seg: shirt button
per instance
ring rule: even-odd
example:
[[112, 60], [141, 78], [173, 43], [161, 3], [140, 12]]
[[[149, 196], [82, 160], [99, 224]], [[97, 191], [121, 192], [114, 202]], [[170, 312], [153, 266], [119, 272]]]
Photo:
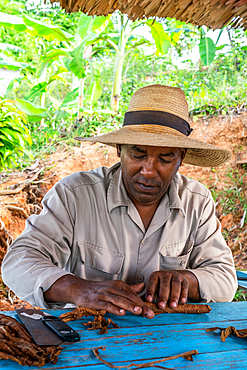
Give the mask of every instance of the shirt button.
[[141, 245], [145, 245], [146, 243], [146, 239], [144, 239], [141, 241]]
[[137, 278], [138, 282], [143, 282], [145, 278], [143, 277], [145, 276], [141, 275]]

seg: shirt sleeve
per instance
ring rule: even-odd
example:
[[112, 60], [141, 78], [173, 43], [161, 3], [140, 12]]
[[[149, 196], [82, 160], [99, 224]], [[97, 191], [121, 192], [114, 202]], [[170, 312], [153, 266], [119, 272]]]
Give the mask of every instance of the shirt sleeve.
[[189, 262], [190, 271], [196, 276], [199, 283], [200, 297], [201, 295], [202, 300], [222, 302], [225, 301], [231, 301], [234, 297], [237, 287], [237, 277], [232, 254], [223, 237], [221, 231], [221, 225], [215, 214], [215, 204], [210, 194], [204, 207], [196, 234], [194, 246], [190, 256], [190, 264]]
[[46, 195], [43, 200], [43, 209], [40, 215], [32, 215], [27, 219], [24, 232], [13, 242], [6, 254], [2, 264], [2, 275], [4, 283], [21, 299], [38, 306], [42, 308], [50, 308], [44, 300], [43, 293], [50, 288], [55, 281], [65, 275], [70, 274], [71, 255], [74, 253], [72, 248], [73, 240], [74, 212], [74, 200], [73, 195], [69, 189], [59, 181]]

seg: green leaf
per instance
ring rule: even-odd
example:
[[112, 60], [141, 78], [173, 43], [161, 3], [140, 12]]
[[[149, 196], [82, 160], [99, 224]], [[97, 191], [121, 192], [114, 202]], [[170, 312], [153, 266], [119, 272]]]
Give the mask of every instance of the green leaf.
[[221, 50], [225, 47], [229, 45], [227, 44], [223, 44], [221, 45], [216, 47], [217, 52], [218, 51]]
[[36, 97], [40, 97], [42, 94], [47, 92], [47, 86], [48, 86], [47, 82], [42, 82], [38, 84], [32, 87], [32, 88], [24, 97], [24, 99], [29, 101], [30, 102], [34, 102], [34, 101]]
[[78, 25], [78, 29], [77, 31], [80, 36], [82, 39], [82, 41], [90, 29], [90, 25], [92, 21], [92, 16], [87, 16], [86, 14], [82, 13], [79, 20]]
[[34, 33], [38, 36], [44, 37], [46, 40], [50, 41], [55, 40], [69, 42], [70, 44], [70, 40], [74, 38], [74, 35], [72, 35], [66, 32], [61, 30], [59, 27], [41, 22], [37, 20], [24, 16], [23, 20], [27, 27], [31, 28], [36, 32]]
[[4, 27], [12, 29], [19, 32], [22, 32], [27, 30], [27, 27], [24, 22], [22, 17], [19, 17], [15, 15], [11, 15], [6, 13], [0, 12], [0, 19], [3, 21], [0, 21], [0, 25]]
[[48, 68], [53, 63], [58, 60], [59, 60], [60, 56], [69, 56], [69, 54], [66, 50], [60, 49], [56, 49], [48, 52], [46, 54], [40, 67], [37, 72], [37, 77], [40, 78], [40, 77], [46, 68]]
[[14, 70], [25, 69], [30, 66], [28, 65], [30, 64], [14, 61], [15, 60], [10, 60], [10, 58], [7, 59], [9, 60], [0, 60], [0, 68], [5, 68], [10, 70]]
[[50, 101], [51, 99], [52, 104], [56, 111], [57, 110], [58, 110], [60, 106], [60, 100], [59, 100], [54, 97], [50, 95], [49, 96]]
[[86, 75], [84, 68], [85, 70], [85, 61], [83, 57], [83, 53], [84, 49], [83, 47], [83, 43], [80, 45], [70, 53], [72, 59], [69, 64], [68, 66], [70, 71], [74, 73], [76, 77], [80, 78], [84, 78]]
[[156, 55], [163, 55], [167, 53], [170, 47], [171, 43], [171, 38], [169, 34], [165, 32], [161, 23], [154, 21], [150, 19], [145, 23], [150, 27], [152, 36], [155, 42], [156, 48], [157, 48]]
[[91, 25], [91, 31], [96, 33], [98, 35], [104, 31], [108, 24], [110, 19], [110, 16], [104, 17], [106, 16], [94, 16], [93, 21]]
[[95, 81], [89, 85], [89, 86], [86, 93], [86, 98], [90, 105], [94, 104], [99, 99], [102, 94], [102, 90], [100, 85], [99, 82]]
[[202, 61], [205, 66], [209, 66], [213, 60], [215, 55], [215, 45], [212, 39], [208, 37], [205, 37], [200, 40], [199, 48], [200, 56]]
[[79, 89], [78, 87], [76, 88], [65, 96], [65, 97], [62, 104], [61, 104], [60, 108], [70, 108], [77, 107], [78, 105], [78, 101]]
[[79, 19], [77, 32], [80, 36], [81, 38], [84, 42], [88, 41], [87, 42], [95, 40], [99, 34], [103, 32], [109, 22], [110, 18], [110, 16], [107, 17], [103, 16], [93, 16], [95, 17], [85, 15], [83, 12]]
[[14, 86], [14, 84], [16, 80], [14, 79], [12, 80], [11, 80], [6, 90], [5, 96], [7, 97], [10, 91], [12, 91], [12, 90]]
[[2, 133], [11, 141], [17, 141], [17, 142], [19, 141], [19, 137], [20, 133], [18, 131], [7, 128], [1, 128], [1, 133]]
[[29, 116], [36, 116], [43, 117], [44, 115], [44, 114], [47, 110], [46, 108], [42, 108], [33, 104], [32, 103], [22, 99], [16, 99], [16, 101], [15, 102], [17, 107], [22, 111]]

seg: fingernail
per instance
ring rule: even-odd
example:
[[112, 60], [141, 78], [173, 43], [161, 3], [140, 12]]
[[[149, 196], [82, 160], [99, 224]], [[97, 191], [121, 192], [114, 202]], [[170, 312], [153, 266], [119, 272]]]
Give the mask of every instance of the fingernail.
[[137, 306], [135, 306], [133, 310], [135, 311], [133, 312], [137, 312], [141, 310], [141, 308]]
[[147, 299], [148, 302], [152, 302], [153, 300], [152, 295], [148, 295], [146, 299]]
[[183, 298], [181, 299], [181, 303], [185, 304], [186, 302], [186, 300], [187, 299]]
[[170, 307], [172, 308], [176, 308], [177, 307], [177, 303], [174, 301], [172, 302], [170, 302]]
[[146, 316], [151, 317], [155, 314], [154, 313], [152, 310], [148, 309], [148, 312], [147, 310]]
[[125, 310], [124, 309], [120, 309], [119, 311], [121, 314], [125, 313]]
[[164, 301], [160, 301], [159, 303], [159, 307], [164, 308], [165, 308], [165, 302]]

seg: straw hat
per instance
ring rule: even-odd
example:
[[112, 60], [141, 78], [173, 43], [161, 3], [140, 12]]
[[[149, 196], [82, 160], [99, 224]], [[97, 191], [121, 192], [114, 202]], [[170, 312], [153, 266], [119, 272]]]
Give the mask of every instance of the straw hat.
[[124, 119], [123, 127], [107, 134], [88, 138], [75, 137], [76, 140], [85, 141], [98, 142], [113, 146], [117, 144], [126, 144], [154, 146], [187, 148], [187, 152], [183, 162], [189, 164], [206, 167], [214, 167], [222, 164], [231, 158], [231, 154], [229, 151], [214, 147], [213, 145], [194, 139], [188, 137], [192, 130], [188, 122], [188, 105], [183, 91], [179, 88], [160, 85], [150, 85], [137, 90], [133, 95], [130, 101], [129, 106]]

